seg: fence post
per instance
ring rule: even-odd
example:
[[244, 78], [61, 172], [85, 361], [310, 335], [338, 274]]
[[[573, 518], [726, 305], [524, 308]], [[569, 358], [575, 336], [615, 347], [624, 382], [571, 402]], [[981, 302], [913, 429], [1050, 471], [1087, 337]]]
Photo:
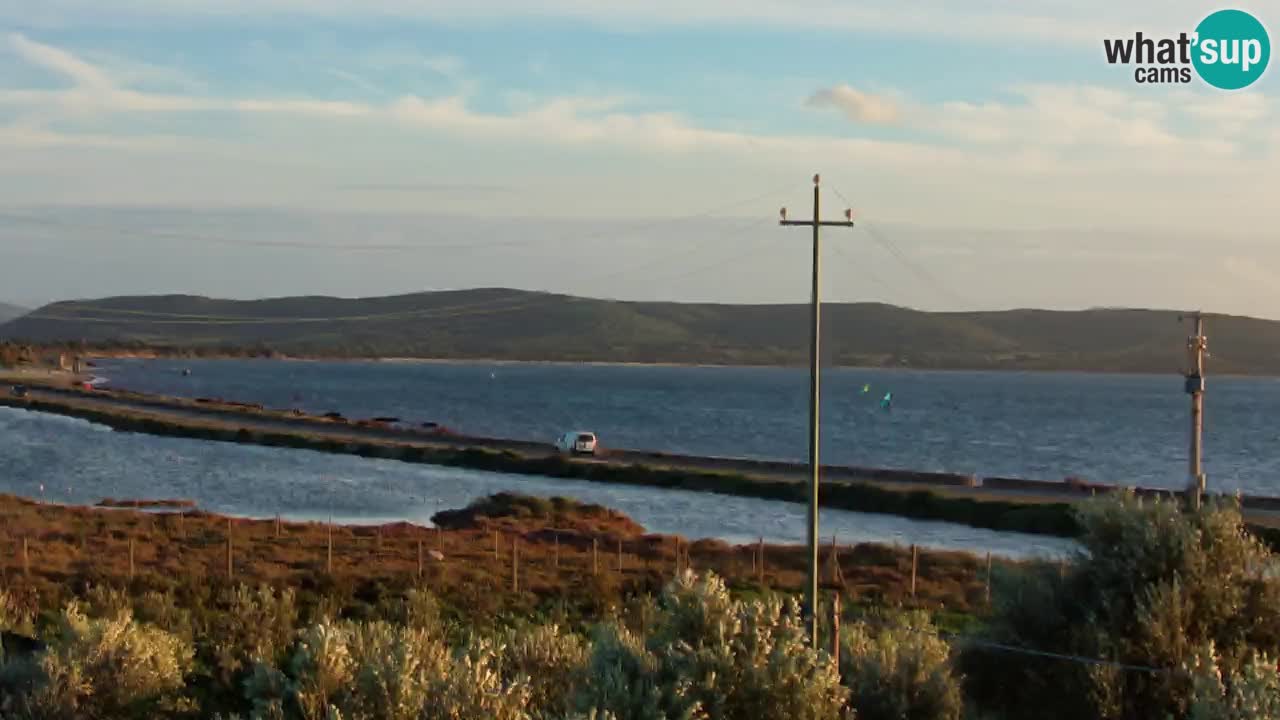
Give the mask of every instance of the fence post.
[[327, 526], [327, 544], [326, 567], [326, 573], [332, 574], [333, 570], [333, 525], [331, 520]]
[[758, 550], [759, 562], [758, 566], [759, 582], [763, 587], [765, 580], [765, 550], [762, 535], [758, 540]]
[[178, 514], [178, 518], [179, 534], [181, 538], [185, 539], [185, 511], [180, 510]]
[[499, 532], [494, 530], [493, 537], [493, 557], [496, 562], [499, 558]]
[[519, 589], [519, 573], [518, 536], [513, 538], [512, 555], [512, 589], [513, 593], [518, 593]]
[[131, 581], [135, 575], [135, 542], [133, 537], [130, 537], [128, 547], [128, 576]]
[[226, 567], [228, 580], [233, 577], [233, 541], [232, 537], [233, 527], [233, 520], [228, 516], [227, 523], [226, 552]]
[[278, 538], [282, 536], [282, 524], [281, 517], [278, 512], [275, 519], [275, 536]]
[[834, 660], [835, 667], [839, 670], [840, 655], [840, 593], [837, 589], [833, 594], [831, 606], [831, 620], [832, 644], [831, 653]]
[[25, 535], [22, 539], [22, 559], [24, 576], [29, 576], [30, 574], [29, 552], [28, 547], [28, 539]]
[[911, 565], [910, 588], [910, 594], [913, 599], [916, 599], [918, 559], [918, 547], [914, 544], [911, 545]]
[[677, 578], [681, 575], [681, 540], [680, 536], [676, 536], [675, 541], [674, 566], [674, 573]]
[[421, 538], [418, 538], [417, 543], [417, 577], [420, 582], [423, 575], [423, 543]]
[[623, 554], [623, 544], [621, 539], [618, 539], [617, 544], [617, 572], [622, 573], [624, 569]]
[[443, 540], [442, 527], [437, 525], [436, 529], [437, 543], [437, 548], [442, 554], [444, 549]]
[[382, 529], [380, 525], [376, 530], [375, 549], [375, 557], [380, 556], [382, 549]]
[[991, 603], [991, 591], [992, 569], [992, 556], [990, 552], [987, 551], [986, 558], [985, 600], [986, 604], [989, 607]]
[[592, 552], [592, 574], [594, 575], [598, 574], [598, 539], [593, 537]]
[[559, 563], [560, 555], [559, 551], [558, 532], [553, 533], [553, 567], [557, 570], [559, 567]]
[[832, 583], [839, 583], [842, 579], [839, 561], [838, 544], [838, 536], [834, 532], [832, 536], [831, 552], [832, 578]]

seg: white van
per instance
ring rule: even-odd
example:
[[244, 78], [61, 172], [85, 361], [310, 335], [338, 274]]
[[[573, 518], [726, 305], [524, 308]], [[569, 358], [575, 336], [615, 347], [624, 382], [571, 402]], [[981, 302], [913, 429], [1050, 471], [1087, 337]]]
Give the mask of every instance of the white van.
[[577, 454], [593, 455], [596, 451], [597, 439], [594, 433], [582, 431], [567, 432], [559, 438], [556, 445], [561, 452]]

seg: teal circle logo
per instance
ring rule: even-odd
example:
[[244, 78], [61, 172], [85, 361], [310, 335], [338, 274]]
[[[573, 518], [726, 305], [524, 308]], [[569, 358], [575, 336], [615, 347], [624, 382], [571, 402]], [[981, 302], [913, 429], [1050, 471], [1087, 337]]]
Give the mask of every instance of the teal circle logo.
[[1206, 83], [1222, 90], [1237, 90], [1249, 86], [1262, 76], [1270, 59], [1270, 42], [1266, 29], [1256, 17], [1242, 10], [1228, 9], [1214, 12], [1202, 20], [1196, 29], [1197, 38], [1192, 60], [1196, 71]]

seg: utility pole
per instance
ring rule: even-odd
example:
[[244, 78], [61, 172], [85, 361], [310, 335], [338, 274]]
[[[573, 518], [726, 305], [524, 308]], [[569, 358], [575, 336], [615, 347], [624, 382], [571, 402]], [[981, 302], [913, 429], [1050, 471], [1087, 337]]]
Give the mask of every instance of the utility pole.
[[819, 414], [820, 352], [820, 227], [825, 226], [852, 227], [852, 209], [845, 209], [845, 221], [823, 221], [820, 217], [820, 177], [816, 173], [813, 178], [813, 220], [799, 221], [787, 220], [785, 207], [780, 210], [781, 225], [812, 227], [812, 269], [810, 357], [809, 460], [811, 479], [807, 533], [809, 557], [809, 575], [804, 609], [812, 646], [818, 650], [819, 541], [818, 537], [820, 468], [819, 461], [820, 418]]
[[1189, 364], [1186, 376], [1185, 390], [1191, 397], [1191, 421], [1189, 451], [1189, 481], [1188, 492], [1191, 507], [1199, 509], [1206, 487], [1206, 479], [1201, 466], [1202, 453], [1203, 397], [1205, 391], [1204, 372], [1204, 360], [1207, 348], [1207, 339], [1204, 334], [1204, 318], [1202, 312], [1197, 312], [1180, 316], [1180, 320], [1190, 319], [1194, 320], [1195, 333], [1187, 341]]

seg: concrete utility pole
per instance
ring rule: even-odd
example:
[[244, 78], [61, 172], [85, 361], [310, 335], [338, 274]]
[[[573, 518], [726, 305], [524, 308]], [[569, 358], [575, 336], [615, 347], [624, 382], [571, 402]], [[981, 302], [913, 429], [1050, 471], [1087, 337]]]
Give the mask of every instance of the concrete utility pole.
[[1189, 451], [1189, 480], [1188, 493], [1191, 507], [1199, 508], [1206, 489], [1206, 479], [1201, 466], [1202, 453], [1203, 397], [1205, 389], [1204, 374], [1204, 360], [1207, 348], [1207, 339], [1204, 335], [1204, 314], [1197, 312], [1180, 316], [1180, 320], [1190, 319], [1194, 320], [1195, 333], [1188, 338], [1187, 345], [1189, 357], [1189, 365], [1186, 375], [1185, 391], [1191, 396], [1191, 421]]
[[799, 221], [787, 220], [785, 207], [780, 210], [781, 225], [812, 227], [812, 288], [811, 299], [809, 460], [811, 479], [809, 511], [807, 533], [810, 558], [808, 584], [804, 609], [812, 646], [818, 650], [819, 541], [818, 536], [820, 467], [819, 461], [820, 418], [819, 413], [820, 335], [820, 227], [825, 226], [852, 227], [852, 209], [846, 209], [844, 221], [821, 221], [820, 216], [820, 176], [815, 174], [813, 178], [813, 220]]

